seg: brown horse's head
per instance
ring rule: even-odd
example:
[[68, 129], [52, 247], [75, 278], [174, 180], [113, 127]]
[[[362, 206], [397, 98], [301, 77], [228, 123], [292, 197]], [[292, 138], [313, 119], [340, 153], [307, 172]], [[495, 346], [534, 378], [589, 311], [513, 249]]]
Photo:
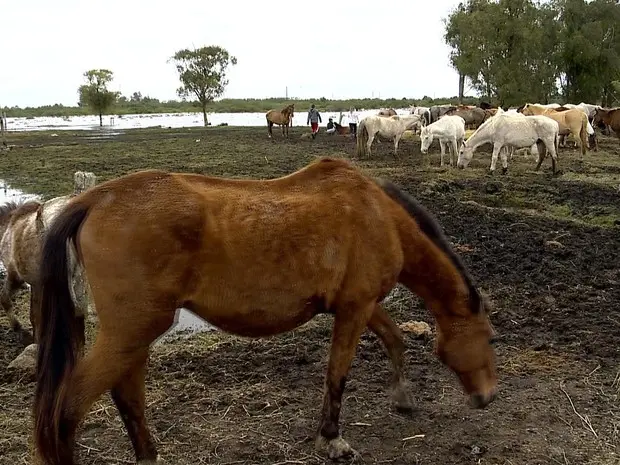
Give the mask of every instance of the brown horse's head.
[[486, 299], [482, 297], [471, 287], [476, 295], [470, 297], [469, 309], [463, 311], [470, 312], [468, 316], [463, 315], [446, 317], [446, 321], [438, 321], [435, 349], [437, 355], [458, 377], [465, 391], [469, 395], [471, 405], [476, 408], [483, 408], [493, 401], [497, 392], [497, 380], [494, 349], [492, 345], [495, 337], [495, 332], [488, 318], [489, 305]]
[[[380, 180], [381, 186], [387, 194], [403, 206], [416, 221], [422, 233], [428, 237], [445, 256], [437, 259], [445, 262], [446, 257], [453, 265], [444, 271], [452, 277], [446, 281], [447, 288], [437, 289], [437, 294], [426, 301], [436, 319], [436, 329], [435, 352], [442, 362], [455, 372], [474, 407], [483, 408], [495, 398], [497, 389], [497, 379], [495, 363], [495, 355], [492, 344], [495, 334], [489, 318], [491, 307], [485, 296], [478, 291], [467, 269], [460, 258], [453, 250], [448, 239], [436, 218], [412, 197], [400, 190], [388, 181]], [[403, 282], [407, 287], [415, 288], [415, 284]]]
[[610, 114], [610, 110], [601, 108], [595, 108], [595, 113], [592, 122], [592, 126], [597, 127], [610, 125], [611, 116]]

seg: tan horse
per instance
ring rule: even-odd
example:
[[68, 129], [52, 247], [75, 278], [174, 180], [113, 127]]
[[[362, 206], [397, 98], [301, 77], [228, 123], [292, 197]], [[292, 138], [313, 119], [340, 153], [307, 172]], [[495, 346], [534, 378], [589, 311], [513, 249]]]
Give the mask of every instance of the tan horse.
[[588, 119], [584, 112], [580, 110], [574, 109], [559, 112], [552, 108], [547, 108], [537, 105], [528, 103], [518, 110], [525, 115], [543, 115], [548, 117], [557, 121], [560, 127], [560, 135], [564, 135], [571, 134], [576, 141], [578, 141], [581, 149], [581, 154], [585, 155], [588, 144], [589, 124]]
[[266, 113], [266, 117], [268, 128], [268, 137], [271, 138], [273, 137], [272, 130], [273, 125], [276, 124], [280, 125], [282, 129], [282, 135], [288, 137], [288, 129], [290, 124], [292, 127], [292, 119], [294, 115], [294, 104], [289, 104], [281, 110], [270, 110]]
[[[40, 285], [38, 272], [40, 266], [43, 237], [52, 221], [74, 196], [95, 185], [96, 179], [94, 173], [77, 171], [74, 175], [74, 194], [54, 198], [45, 202], [31, 201], [16, 209], [14, 203], [4, 207], [5, 215], [0, 214], [0, 260], [6, 269], [7, 275], [0, 293], [0, 304], [8, 315], [12, 328], [16, 331], [24, 332], [21, 325], [13, 313], [13, 298], [16, 291], [26, 283], [30, 285], [30, 319], [33, 330], [33, 340], [37, 342], [37, 320], [32, 310], [40, 304]], [[72, 296], [76, 304], [78, 314], [82, 319], [88, 314], [88, 296], [86, 279], [81, 268], [77, 266], [75, 255], [71, 255]], [[1, 217], [9, 219], [1, 223]], [[29, 342], [30, 338], [25, 335], [25, 339]], [[6, 215], [7, 210], [11, 215]]]
[[620, 108], [604, 109], [600, 108], [596, 108], [595, 113], [593, 119], [593, 125], [597, 126], [602, 122], [606, 127], [611, 128], [619, 139], [620, 141]]
[[[6, 275], [0, 293], [0, 305], [6, 313], [12, 329], [16, 332], [22, 333], [22, 337], [27, 344], [31, 343], [33, 339], [23, 328], [13, 311], [12, 298], [14, 293], [26, 283], [14, 269], [15, 258], [7, 250], [9, 242], [6, 238], [8, 231], [12, 231], [11, 236], [15, 237], [16, 226], [23, 224], [23, 217], [31, 217], [39, 211], [42, 205], [39, 201], [28, 201], [23, 203], [8, 202], [0, 206], [0, 259], [6, 270]], [[37, 227], [36, 223], [32, 221], [32, 230], [20, 235], [24, 246], [22, 252], [28, 253], [36, 244], [40, 238], [41, 231]], [[31, 294], [30, 320], [34, 329], [33, 300], [35, 295]], [[35, 271], [39, 271], [37, 265]]]
[[[41, 334], [34, 405], [36, 455], [46, 465], [73, 465], [77, 428], [95, 401], [109, 389], [129, 435], [138, 463], [155, 463], [159, 456], [145, 417], [145, 377], [150, 345], [174, 323], [176, 309], [182, 306], [226, 332], [248, 337], [271, 336], [296, 329], [319, 314], [333, 314], [334, 322], [317, 445], [333, 460], [356, 454], [340, 434], [339, 421], [346, 380], [360, 337], [367, 327], [379, 337], [392, 361], [394, 398], [399, 407], [411, 410], [403, 369], [404, 342], [399, 329], [379, 303], [399, 281], [421, 297], [436, 319], [436, 352], [440, 360], [455, 372], [473, 407], [484, 408], [496, 397], [497, 381], [489, 308], [434, 217], [406, 193], [389, 182], [372, 179], [346, 160], [320, 159], [292, 174], [271, 180], [243, 180], [150, 170], [130, 174], [98, 185], [71, 200], [49, 230], [44, 247], [42, 266]], [[68, 281], [66, 246], [76, 243], [90, 283], [99, 319], [97, 339], [84, 359], [76, 354], [80, 329], [73, 324], [74, 312]]]

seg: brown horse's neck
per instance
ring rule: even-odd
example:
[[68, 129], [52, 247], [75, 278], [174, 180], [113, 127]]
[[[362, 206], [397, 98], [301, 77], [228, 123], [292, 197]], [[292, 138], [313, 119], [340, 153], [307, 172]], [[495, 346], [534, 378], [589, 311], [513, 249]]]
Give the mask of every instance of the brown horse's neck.
[[402, 243], [403, 251], [405, 259], [399, 280], [413, 292], [422, 298], [440, 326], [447, 318], [458, 316], [466, 317], [472, 313], [468, 310], [465, 314], [463, 310], [471, 308], [469, 302], [470, 296], [466, 281], [449, 256], [433, 244], [431, 240], [420, 233]]

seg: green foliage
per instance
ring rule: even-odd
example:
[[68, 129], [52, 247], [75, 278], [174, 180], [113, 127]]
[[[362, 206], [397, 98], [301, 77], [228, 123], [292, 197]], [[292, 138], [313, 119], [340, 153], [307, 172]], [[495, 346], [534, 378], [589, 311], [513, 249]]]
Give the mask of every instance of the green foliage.
[[78, 90], [79, 98], [79, 106], [89, 106], [99, 115], [100, 123], [102, 127], [102, 114], [112, 107], [119, 95], [117, 92], [110, 91], [107, 87], [113, 79], [113, 75], [112, 71], [105, 69], [94, 69], [83, 73], [87, 83], [80, 86]]
[[222, 95], [227, 84], [226, 72], [229, 65], [237, 65], [237, 59], [220, 46], [208, 46], [193, 50], [185, 49], [176, 52], [171, 59], [175, 64], [182, 85], [177, 90], [178, 95], [183, 98], [190, 96], [196, 97], [202, 108], [205, 127], [208, 123], [206, 109], [207, 104]]
[[559, 98], [577, 103], [582, 101], [612, 105], [612, 81], [620, 75], [620, 4], [614, 0], [555, 0], [544, 3], [536, 3], [532, 0], [465, 0], [445, 20], [445, 41], [452, 49], [450, 57], [452, 66], [460, 73], [466, 76], [474, 89], [491, 100], [502, 105], [517, 105], [527, 102], [545, 102]]

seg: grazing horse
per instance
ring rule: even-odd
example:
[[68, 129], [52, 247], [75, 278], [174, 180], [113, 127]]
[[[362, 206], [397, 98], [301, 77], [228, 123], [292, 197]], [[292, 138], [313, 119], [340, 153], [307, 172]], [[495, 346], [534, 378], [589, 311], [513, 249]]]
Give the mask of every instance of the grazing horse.
[[[411, 409], [403, 369], [404, 342], [401, 333], [380, 303], [399, 281], [423, 299], [436, 321], [436, 355], [456, 374], [473, 407], [484, 408], [496, 397], [497, 379], [488, 306], [444, 234], [436, 219], [412, 198], [390, 182], [370, 178], [346, 160], [322, 158], [287, 176], [269, 180], [242, 180], [148, 170], [110, 180], [72, 199], [48, 232], [41, 269], [43, 288], [41, 310], [42, 326], [34, 404], [36, 456], [45, 465], [73, 465], [76, 429], [97, 398], [109, 390], [125, 425], [138, 463], [155, 463], [159, 456], [145, 417], [145, 374], [150, 345], [173, 324], [176, 309], [183, 306], [225, 332], [247, 337], [264, 337], [291, 331], [322, 313], [334, 315], [330, 354], [325, 379], [324, 398], [316, 444], [334, 460], [356, 454], [340, 434], [339, 420], [346, 380], [360, 337], [367, 327], [378, 336], [391, 359], [397, 406]], [[67, 243], [75, 243], [89, 279], [99, 319], [98, 334], [87, 356], [78, 359], [75, 348], [79, 330], [72, 322], [74, 312], [67, 281]]]
[[397, 152], [400, 139], [405, 131], [410, 129], [423, 127], [424, 123], [424, 119], [418, 115], [414, 115], [383, 117], [374, 115], [370, 115], [359, 122], [359, 126], [357, 132], [357, 155], [360, 157], [367, 153], [369, 158], [371, 154], [371, 146], [377, 134], [384, 138], [394, 139], [394, 155], [397, 156]]
[[557, 152], [559, 133], [559, 123], [551, 118], [542, 115], [532, 116], [527, 116], [520, 114], [508, 114], [499, 110], [496, 115], [484, 122], [462, 145], [457, 164], [459, 168], [463, 169], [469, 164], [476, 148], [490, 142], [493, 146], [493, 150], [490, 171], [494, 173], [498, 157], [501, 153], [502, 159], [502, 174], [507, 173], [507, 165], [508, 149], [502, 149], [505, 147], [518, 149], [528, 147], [533, 151], [537, 151], [539, 155], [536, 171], [538, 170], [548, 151], [551, 155], [554, 174], [557, 174]]
[[[25, 283], [30, 284], [30, 319], [33, 331], [33, 341], [37, 342], [37, 319], [33, 312], [40, 303], [41, 292], [38, 273], [41, 260], [43, 237], [52, 221], [74, 196], [96, 185], [96, 176], [92, 173], [79, 171], [74, 173], [74, 194], [53, 198], [45, 202], [34, 201], [28, 202], [16, 209], [13, 204], [3, 208], [5, 212], [12, 209], [12, 213], [4, 225], [0, 221], [0, 260], [8, 271], [0, 295], [0, 305], [6, 311], [14, 330], [23, 332], [21, 325], [14, 316], [12, 300], [16, 291]], [[86, 279], [81, 268], [77, 266], [77, 261], [72, 250], [70, 259], [71, 266], [70, 271], [72, 283], [71, 292], [76, 305], [78, 316], [83, 319], [88, 314], [88, 297]]]
[[268, 128], [268, 137], [271, 138], [273, 137], [272, 130], [273, 125], [276, 124], [280, 125], [282, 130], [282, 135], [288, 138], [289, 131], [288, 130], [290, 124], [292, 127], [292, 119], [294, 115], [294, 104], [290, 104], [278, 111], [273, 109], [269, 111], [265, 114]]
[[420, 136], [421, 142], [421, 153], [426, 154], [433, 141], [434, 137], [438, 139], [440, 144], [440, 166], [444, 166], [444, 157], [446, 143], [450, 154], [450, 166], [453, 166], [453, 156], [456, 164], [456, 158], [464, 141], [465, 133], [465, 121], [461, 116], [453, 115], [446, 115], [434, 123], [422, 128]]
[[376, 114], [379, 116], [388, 117], [397, 115], [397, 113], [394, 109], [390, 108], [391, 109], [382, 109]]
[[573, 135], [574, 139], [579, 141], [582, 155], [585, 155], [588, 144], [588, 134], [593, 134], [594, 131], [588, 120], [587, 116], [580, 110], [574, 109], [570, 109], [563, 111], [558, 111], [553, 108], [545, 108], [540, 105], [526, 103], [519, 111], [524, 115], [544, 115], [558, 122], [560, 135], [565, 135], [569, 134]]
[[593, 120], [593, 125], [597, 126], [601, 123], [605, 125], [606, 127], [611, 128], [619, 139], [620, 141], [620, 108], [605, 109], [603, 108], [596, 108]]

